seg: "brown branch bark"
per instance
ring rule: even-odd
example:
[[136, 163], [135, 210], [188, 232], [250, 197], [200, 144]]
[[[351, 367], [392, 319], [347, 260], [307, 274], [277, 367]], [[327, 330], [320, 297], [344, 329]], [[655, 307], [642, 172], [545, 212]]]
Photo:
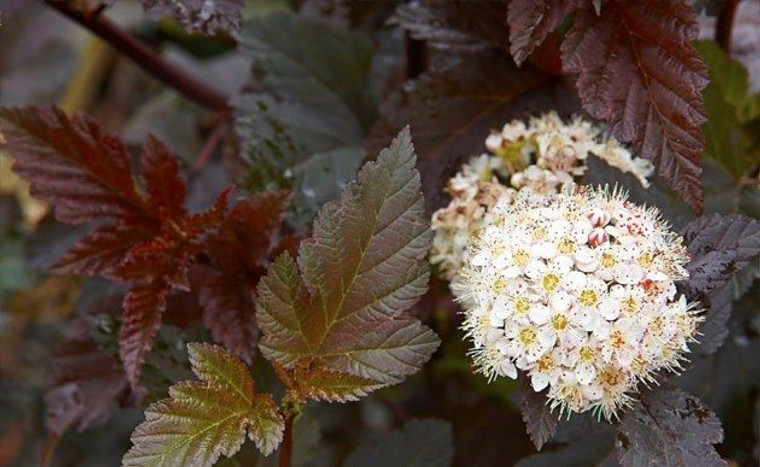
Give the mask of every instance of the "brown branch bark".
[[168, 62], [152, 49], [122, 29], [103, 15], [79, 11], [66, 2], [58, 0], [42, 0], [48, 5], [67, 17], [83, 26], [107, 42], [120, 52], [130, 58], [147, 72], [167, 85], [177, 90], [190, 99], [210, 109], [227, 113], [230, 109], [226, 96], [193, 77], [180, 68]]
[[715, 40], [729, 57], [731, 53], [733, 25], [737, 8], [741, 0], [727, 0], [723, 10], [717, 19], [715, 33]]

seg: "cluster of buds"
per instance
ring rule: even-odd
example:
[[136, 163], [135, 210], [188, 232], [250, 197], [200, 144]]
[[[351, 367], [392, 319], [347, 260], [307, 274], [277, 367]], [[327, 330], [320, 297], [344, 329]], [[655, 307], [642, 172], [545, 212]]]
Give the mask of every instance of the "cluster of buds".
[[544, 197], [522, 189], [510, 199], [499, 200], [484, 215], [476, 237], [471, 244], [468, 260], [458, 275], [456, 293], [466, 308], [464, 328], [473, 345], [472, 354], [477, 368], [490, 378], [501, 376], [515, 378], [518, 369], [526, 372], [535, 391], [547, 390], [551, 407], [570, 412], [596, 411], [608, 420], [629, 403], [638, 383], [649, 383], [657, 370], [677, 371], [702, 318], [693, 305], [677, 294], [675, 283], [689, 276], [684, 268], [688, 256], [681, 238], [662, 221], [658, 210], [631, 204], [622, 193], [574, 187]]
[[473, 158], [448, 183], [446, 190], [452, 199], [449, 205], [435, 213], [432, 220], [432, 228], [436, 232], [430, 261], [437, 266], [440, 277], [452, 281], [466, 260], [467, 247], [479, 227], [485, 213], [501, 198], [512, 199], [518, 190], [545, 196], [557, 193], [579, 181], [587, 169], [586, 161], [590, 153], [623, 171], [634, 174], [645, 187], [649, 184], [647, 178], [652, 172], [652, 166], [648, 161], [635, 157], [614, 139], [604, 139], [600, 131], [588, 122], [578, 118], [565, 124], [554, 112], [530, 120], [528, 125], [521, 121], [514, 121], [505, 125], [500, 132], [494, 132], [486, 138], [485, 143], [488, 153]]

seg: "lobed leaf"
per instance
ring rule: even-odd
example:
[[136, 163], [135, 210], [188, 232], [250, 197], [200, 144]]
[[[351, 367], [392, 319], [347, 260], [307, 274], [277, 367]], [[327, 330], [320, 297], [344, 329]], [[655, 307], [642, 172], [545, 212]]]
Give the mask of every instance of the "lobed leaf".
[[654, 464], [673, 465], [706, 466], [726, 465], [712, 445], [722, 442], [723, 432], [719, 419], [698, 399], [678, 389], [665, 387], [656, 389], [645, 394], [637, 404], [622, 417], [619, 426], [617, 451], [622, 466], [650, 465]]
[[431, 419], [413, 420], [400, 429], [389, 432], [360, 444], [343, 462], [343, 467], [379, 467], [391, 465], [410, 467], [441, 467], [453, 465], [454, 449], [451, 427], [449, 423], [441, 420]]
[[318, 401], [340, 402], [355, 401], [375, 390], [381, 388], [384, 384], [379, 384], [374, 380], [344, 373], [318, 369], [310, 369], [298, 365], [292, 370], [288, 370], [275, 362], [275, 370], [279, 379], [283, 382], [288, 391], [289, 396], [294, 400], [304, 402], [311, 400]]
[[701, 177], [701, 153], [705, 145], [701, 127], [707, 121], [701, 91], [707, 84], [707, 70], [691, 43], [697, 36], [699, 28], [693, 7], [686, 1], [661, 2], [654, 0], [619, 0], [604, 3], [602, 14], [597, 14], [589, 1], [576, 11], [574, 25], [561, 46], [564, 71], [578, 75], [576, 85], [584, 107], [591, 115], [610, 123], [612, 133], [622, 141], [632, 143], [637, 153], [653, 161], [660, 175], [700, 214], [703, 208]]
[[263, 334], [259, 347], [266, 358], [289, 369], [302, 365], [310, 369], [347, 373], [385, 385], [399, 382], [403, 377], [416, 372], [437, 348], [439, 341], [433, 332], [407, 312], [426, 290], [429, 274], [426, 259], [430, 239], [410, 135], [407, 128], [374, 162], [367, 163], [359, 174], [358, 181], [348, 185], [339, 200], [324, 205], [315, 219], [312, 238], [301, 242], [297, 265], [289, 254], [280, 254], [258, 286], [257, 318]]
[[211, 466], [223, 455], [228, 457], [237, 453], [248, 435], [264, 455], [270, 454], [281, 442], [284, 430], [284, 421], [270, 395], [256, 394], [254, 382], [246, 366], [230, 353], [217, 346], [206, 344], [187, 344], [193, 371], [201, 381], [185, 381], [170, 387], [170, 398], [151, 405], [146, 411], [146, 420], [136, 428], [132, 436], [133, 446], [123, 459], [123, 466], [177, 466], [184, 465]]

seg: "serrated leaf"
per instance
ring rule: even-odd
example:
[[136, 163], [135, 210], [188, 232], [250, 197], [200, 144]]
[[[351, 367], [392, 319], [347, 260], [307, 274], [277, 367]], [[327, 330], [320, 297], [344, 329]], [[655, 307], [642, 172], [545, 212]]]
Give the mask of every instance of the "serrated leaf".
[[357, 376], [351, 374], [319, 369], [311, 369], [298, 365], [292, 370], [287, 369], [275, 362], [275, 370], [278, 377], [284, 384], [291, 398], [296, 401], [305, 402], [311, 400], [318, 401], [341, 402], [354, 401], [383, 386], [374, 380]]
[[146, 216], [146, 203], [137, 191], [126, 147], [118, 138], [104, 133], [94, 120], [82, 114], [69, 118], [59, 109], [54, 107], [39, 108], [35, 107], [15, 108], [1, 107], [0, 112], [0, 131], [4, 134], [5, 142], [4, 149], [14, 157], [13, 171], [30, 183], [33, 195], [54, 206], [56, 218], [62, 222], [77, 224], [105, 218], [136, 221]]
[[161, 316], [165, 310], [167, 297], [170, 291], [169, 285], [159, 279], [146, 285], [139, 285], [132, 288], [125, 297], [123, 302], [122, 323], [119, 335], [119, 354], [124, 366], [129, 382], [133, 388], [138, 388], [140, 371], [161, 323]]
[[559, 415], [552, 413], [547, 404], [547, 399], [545, 394], [535, 392], [529, 385], [529, 381], [522, 381], [522, 383], [515, 392], [514, 396], [526, 427], [528, 434], [536, 447], [536, 449], [540, 451], [543, 445], [552, 438], [556, 431], [559, 423]]
[[508, 15], [510, 51], [518, 65], [522, 64], [527, 58], [546, 38], [552, 32], [562, 23], [571, 12], [578, 0], [562, 0], [558, 1], [546, 0], [514, 0], [509, 3]]
[[[563, 106], [552, 90], [544, 89], [534, 95], [529, 93], [545, 84], [545, 77], [528, 66], [518, 70], [508, 55], [498, 52], [465, 55], [455, 66], [431, 70], [403, 87], [395, 96], [387, 101], [382, 110], [382, 116], [368, 137], [368, 146], [375, 151], [381, 149], [406, 125], [412, 125], [419, 155], [419, 166], [423, 179], [423, 191], [429, 207], [435, 209], [445, 202], [442, 188], [465, 160], [483, 149], [484, 141], [490, 130], [502, 125], [511, 118], [525, 116], [526, 111], [535, 111], [542, 107], [554, 108]], [[520, 98], [546, 102], [531, 102], [526, 106]]]
[[228, 213], [216, 232], [207, 239], [207, 254], [216, 268], [204, 282], [200, 290], [199, 299], [203, 309], [203, 322], [216, 340], [247, 363], [251, 364], [258, 338], [258, 333], [255, 323], [255, 286], [261, 276], [265, 274], [268, 260], [275, 247], [283, 217], [291, 198], [288, 191], [271, 191], [259, 193], [239, 202]]
[[618, 440], [618, 455], [622, 466], [655, 465], [674, 465], [705, 466], [726, 465], [712, 445], [722, 442], [723, 432], [719, 419], [698, 399], [676, 388], [662, 387], [646, 393], [637, 404], [622, 417], [619, 425]]
[[243, 53], [253, 58], [253, 74], [265, 92], [246, 93], [237, 101], [240, 112], [237, 128], [243, 142], [241, 152], [250, 164], [249, 185], [256, 189], [293, 187], [295, 191], [296, 223], [303, 225], [311, 218], [321, 204], [337, 196], [341, 187], [354, 176], [364, 154], [363, 141], [366, 131], [375, 119], [377, 110], [368, 82], [373, 53], [371, 45], [364, 38], [344, 29], [336, 29], [288, 14], [271, 14], [255, 18], [248, 22], [242, 33], [241, 46]]
[[706, 120], [701, 90], [707, 85], [707, 70], [698, 54], [689, 43], [697, 37], [699, 28], [693, 7], [686, 1], [662, 2], [655, 0], [622, 0], [605, 3], [601, 16], [595, 12], [590, 2], [581, 3], [582, 7], [576, 12], [574, 25], [561, 46], [563, 70], [577, 75], [577, 88], [585, 109], [593, 116], [610, 122], [612, 133], [622, 141], [631, 143], [639, 155], [653, 161], [659, 173], [698, 213], [702, 213], [701, 168], [701, 153], [704, 143], [701, 127]]
[[187, 193], [186, 180], [182, 174], [179, 160], [170, 148], [150, 134], [145, 139], [142, 161], [142, 175], [149, 198], [149, 206], [155, 218], [171, 218], [188, 216], [185, 204]]
[[359, 174], [358, 181], [350, 183], [339, 200], [324, 205], [315, 219], [312, 238], [302, 241], [297, 264], [289, 254], [283, 254], [272, 264], [258, 287], [257, 319], [263, 334], [259, 347], [266, 358], [290, 369], [300, 364], [309, 368], [347, 373], [384, 384], [392, 384], [417, 371], [439, 345], [438, 337], [408, 312], [426, 290], [429, 274], [425, 259], [430, 241], [430, 233], [425, 215], [410, 134], [407, 128], [374, 162], [367, 163]]
[[358, 446], [343, 462], [343, 467], [380, 467], [393, 465], [408, 467], [446, 467], [453, 464], [454, 450], [452, 433], [450, 423], [441, 420], [429, 419], [411, 421], [400, 429], [385, 433], [367, 441]]
[[123, 459], [123, 466], [177, 466], [191, 464], [195, 466], [211, 466], [223, 455], [228, 457], [236, 453], [245, 441], [246, 435], [252, 439], [265, 456], [269, 454], [281, 443], [285, 424], [271, 396], [256, 393], [254, 383], [246, 366], [231, 354], [220, 347], [207, 344], [187, 344], [193, 371], [201, 381], [185, 381], [170, 387], [170, 398], [155, 403], [146, 410], [146, 421], [136, 428], [132, 436], [133, 446]]
[[507, 2], [499, 0], [486, 2], [438, 2], [434, 1], [410, 2], [399, 5], [388, 22], [402, 27], [415, 39], [425, 41], [427, 45], [440, 50], [463, 53], [476, 52], [491, 47], [500, 49], [506, 52], [509, 48], [507, 29]]
[[147, 16], [152, 20], [157, 21], [165, 17], [173, 17], [187, 32], [199, 32], [210, 34], [229, 32], [239, 29], [245, 0], [184, 0], [180, 2], [175, 0], [141, 0]]
[[760, 255], [760, 221], [738, 214], [726, 216], [718, 214], [703, 216], [688, 224], [682, 231], [691, 259], [686, 266], [690, 276], [684, 285], [697, 296], [708, 296], [711, 292], [724, 286], [737, 273], [746, 267], [752, 259]]

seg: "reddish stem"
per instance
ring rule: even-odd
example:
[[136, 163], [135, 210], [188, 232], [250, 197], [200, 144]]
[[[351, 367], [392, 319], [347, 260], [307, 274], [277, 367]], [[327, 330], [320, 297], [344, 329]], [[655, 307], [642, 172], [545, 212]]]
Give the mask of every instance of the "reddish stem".
[[717, 20], [715, 32], [715, 41], [719, 44], [726, 54], [730, 56], [731, 52], [732, 37], [733, 25], [737, 8], [741, 0], [727, 0], [723, 10]]
[[223, 121], [216, 125], [197, 157], [195, 159], [191, 168], [193, 172], [200, 170], [207, 163], [225, 132], [228, 126]]
[[174, 88], [192, 100], [210, 109], [227, 112], [230, 108], [227, 102], [227, 97], [188, 74], [183, 70], [166, 61], [152, 49], [122, 29], [103, 15], [83, 12], [71, 6], [72, 2], [53, 0], [43, 0], [46, 4], [83, 26], [107, 42], [119, 51], [130, 58], [146, 71], [169, 86]]
[[285, 428], [282, 442], [280, 448], [279, 463], [279, 467], [290, 467], [291, 463], [293, 447], [293, 434], [294, 416], [288, 415], [285, 421]]

